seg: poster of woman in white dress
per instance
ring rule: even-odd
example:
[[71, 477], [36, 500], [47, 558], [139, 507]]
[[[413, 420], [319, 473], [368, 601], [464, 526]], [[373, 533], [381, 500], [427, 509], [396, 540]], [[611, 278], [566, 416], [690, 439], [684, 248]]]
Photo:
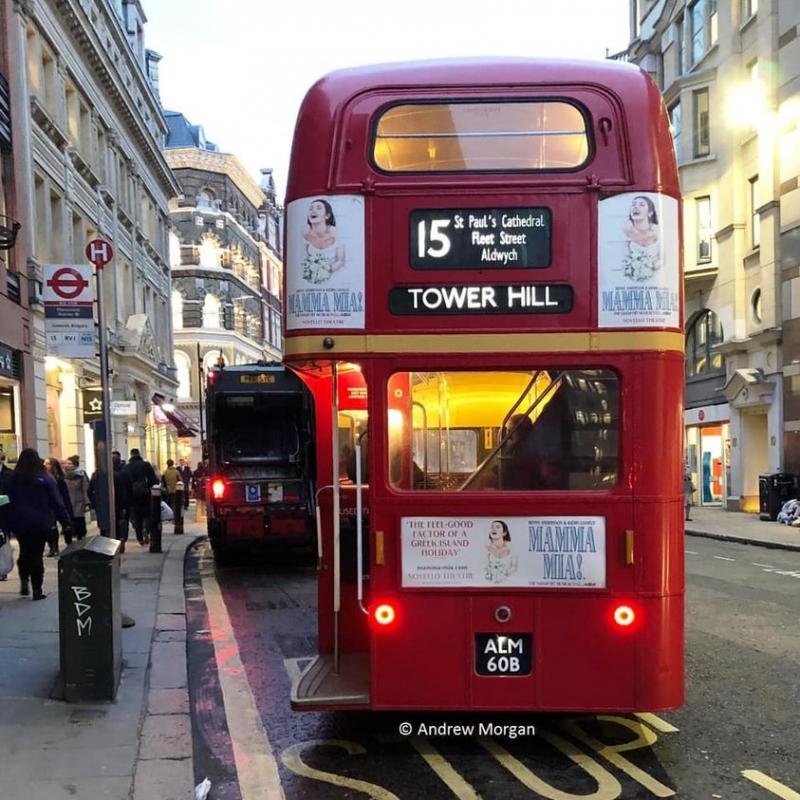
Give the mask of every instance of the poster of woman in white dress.
[[304, 198], [291, 202], [287, 209], [287, 330], [308, 328], [364, 328], [364, 209], [362, 196], [335, 195]]
[[634, 327], [679, 328], [679, 279], [678, 200], [661, 194], [644, 192], [619, 194], [600, 201], [598, 210], [598, 327]]

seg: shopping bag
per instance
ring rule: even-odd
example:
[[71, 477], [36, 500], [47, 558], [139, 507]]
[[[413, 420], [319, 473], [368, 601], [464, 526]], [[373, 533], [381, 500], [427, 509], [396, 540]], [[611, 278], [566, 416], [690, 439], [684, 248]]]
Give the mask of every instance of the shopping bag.
[[161, 521], [163, 522], [170, 521], [174, 520], [174, 513], [172, 509], [166, 502], [162, 500], [161, 503]]
[[0, 548], [0, 577], [6, 577], [13, 569], [14, 563], [12, 547], [7, 538]]

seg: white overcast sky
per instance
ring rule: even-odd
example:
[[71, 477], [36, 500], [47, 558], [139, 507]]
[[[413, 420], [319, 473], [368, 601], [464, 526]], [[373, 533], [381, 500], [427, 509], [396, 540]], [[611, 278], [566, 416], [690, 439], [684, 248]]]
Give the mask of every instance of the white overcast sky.
[[193, 124], [202, 124], [207, 137], [224, 151], [234, 153], [257, 179], [260, 167], [273, 167], [281, 202], [284, 192], [295, 117], [305, 92], [318, 78], [337, 68], [383, 62], [466, 56], [545, 56], [600, 59], [627, 46], [629, 33], [628, 0], [400, 0], [394, 4], [348, 0], [142, 0], [148, 22], [145, 28], [145, 45], [163, 55], [160, 67], [161, 98], [165, 109], [183, 112]]

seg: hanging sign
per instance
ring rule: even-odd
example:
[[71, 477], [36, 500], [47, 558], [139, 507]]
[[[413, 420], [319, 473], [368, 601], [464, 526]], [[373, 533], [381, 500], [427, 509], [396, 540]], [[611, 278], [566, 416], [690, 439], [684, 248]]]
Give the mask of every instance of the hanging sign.
[[93, 306], [94, 298], [91, 266], [84, 264], [67, 265], [59, 264], [45, 264], [43, 268], [43, 299], [45, 310], [45, 323], [47, 352], [53, 355], [70, 358], [93, 358], [96, 354]]
[[103, 417], [103, 395], [101, 387], [89, 387], [82, 390], [84, 421], [86, 424], [97, 421], [101, 421]]

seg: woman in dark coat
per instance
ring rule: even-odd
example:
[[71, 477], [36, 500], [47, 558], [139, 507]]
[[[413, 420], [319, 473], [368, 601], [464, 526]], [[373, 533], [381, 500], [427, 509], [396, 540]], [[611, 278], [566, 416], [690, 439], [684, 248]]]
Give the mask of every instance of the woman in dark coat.
[[[71, 519], [73, 515], [73, 510], [69, 490], [64, 471], [58, 459], [52, 457], [45, 459], [44, 466], [45, 470], [55, 481], [65, 507]], [[59, 534], [58, 527], [54, 524], [48, 541], [49, 549], [48, 556], [53, 557], [58, 556], [59, 552]], [[63, 529], [65, 544], [68, 545], [72, 542], [71, 526]]]
[[55, 480], [45, 472], [42, 461], [37, 451], [28, 447], [20, 453], [14, 473], [5, 481], [4, 488], [10, 499], [10, 504], [4, 508], [5, 514], [4, 523], [17, 537], [20, 547], [18, 566], [21, 582], [20, 594], [29, 595], [29, 581], [33, 591], [33, 600], [43, 600], [45, 596], [42, 591], [44, 574], [43, 551], [56, 519], [68, 530], [71, 525], [71, 516], [67, 511]]

